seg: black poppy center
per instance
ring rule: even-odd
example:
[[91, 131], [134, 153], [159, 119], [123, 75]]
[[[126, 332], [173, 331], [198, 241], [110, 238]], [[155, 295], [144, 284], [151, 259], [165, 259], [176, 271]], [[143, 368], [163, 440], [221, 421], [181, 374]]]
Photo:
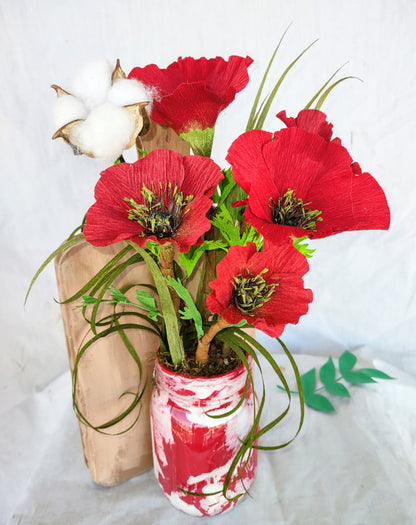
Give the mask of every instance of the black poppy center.
[[254, 315], [254, 312], [270, 299], [273, 293], [275, 288], [278, 284], [276, 283], [269, 285], [261, 275], [268, 271], [266, 268], [262, 273], [256, 276], [250, 275], [246, 277], [241, 276], [234, 277], [232, 297], [232, 301], [241, 312], [247, 315]]
[[185, 207], [192, 201], [193, 196], [184, 197], [183, 192], [179, 191], [177, 186], [167, 182], [164, 186], [160, 184], [158, 193], [153, 185], [151, 190], [144, 185], [141, 193], [143, 197], [143, 204], [138, 204], [132, 199], [124, 199], [133, 207], [128, 212], [128, 218], [138, 222], [143, 228], [143, 236], [155, 235], [159, 239], [172, 237], [177, 231], [181, 223], [184, 216], [190, 209]]
[[305, 229], [307, 230], [316, 231], [316, 224], [318, 221], [322, 221], [321, 212], [320, 210], [311, 210], [306, 207], [311, 204], [311, 202], [304, 204], [302, 200], [297, 198], [293, 190], [289, 189], [282, 197], [278, 198], [276, 203], [271, 197], [270, 200], [271, 204], [268, 206], [271, 208], [272, 222], [279, 225], [292, 226]]

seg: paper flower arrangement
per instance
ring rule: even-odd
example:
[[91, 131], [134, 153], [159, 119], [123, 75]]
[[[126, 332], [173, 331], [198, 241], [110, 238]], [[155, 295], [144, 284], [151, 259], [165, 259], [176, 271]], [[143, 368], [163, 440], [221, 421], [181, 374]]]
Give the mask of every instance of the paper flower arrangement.
[[[183, 378], [220, 377], [238, 366], [246, 367], [247, 381], [237, 407], [226, 414], [230, 416], [247, 397], [254, 415], [251, 427], [237, 440], [241, 446], [235, 460], [229, 464], [221, 480], [221, 511], [238, 498], [237, 492], [226, 495], [237, 479], [244, 477], [244, 468], [249, 464], [252, 473], [256, 462], [248, 459], [265, 431], [259, 429], [265, 394], [256, 402], [253, 397], [252, 362], [259, 366], [258, 354], [262, 354], [272, 366], [291, 400], [288, 385], [272, 355], [245, 330], [252, 326], [277, 339], [288, 323], [295, 324], [307, 313], [313, 292], [304, 288], [303, 277], [309, 269], [307, 258], [311, 253], [303, 241], [354, 230], [389, 229], [390, 213], [383, 190], [370, 174], [362, 171], [338, 138], [332, 138], [332, 125], [320, 108], [337, 81], [328, 86], [332, 77], [294, 119], [280, 110], [272, 132], [261, 129], [278, 88], [301, 54], [284, 73], [269, 96], [260, 104], [265, 75], [250, 114], [247, 129], [230, 144], [226, 159], [230, 167], [222, 169], [210, 158], [217, 116], [248, 83], [248, 68], [252, 62], [251, 57], [180, 58], [163, 70], [154, 64], [133, 68], [127, 79], [118, 62], [112, 73], [102, 61], [82, 73], [70, 93], [57, 86], [57, 137], [62, 137], [76, 152], [117, 162], [103, 171], [95, 187], [95, 202], [87, 212], [80, 237], [98, 248], [125, 241], [122, 249], [75, 298], [83, 297], [83, 308], [94, 306], [89, 322], [95, 332], [98, 322], [98, 307], [102, 301], [114, 302], [114, 330], [123, 314], [117, 310], [118, 303], [136, 309], [160, 342], [159, 365]], [[151, 121], [169, 127], [192, 147], [193, 156], [164, 149], [140, 153], [138, 161], [127, 164], [121, 154], [151, 127]], [[121, 270], [120, 259], [127, 256], [130, 265], [147, 264], [155, 283], [151, 290], [138, 292], [136, 303], [113, 285]], [[157, 468], [160, 484], [166, 482], [166, 453], [155, 444]], [[171, 500], [188, 502], [193, 487], [187, 486]], [[281, 341], [294, 370], [300, 394], [303, 386], [295, 362]], [[193, 379], [172, 398], [193, 391]], [[191, 294], [187, 286], [192, 279], [198, 279], [197, 293]], [[287, 410], [266, 427], [271, 429], [286, 415]], [[213, 514], [202, 505], [195, 504], [201, 514]], [[71, 237], [62, 249], [75, 242]], [[163, 448], [172, 441], [169, 433]], [[163, 382], [158, 371], [155, 380]]]

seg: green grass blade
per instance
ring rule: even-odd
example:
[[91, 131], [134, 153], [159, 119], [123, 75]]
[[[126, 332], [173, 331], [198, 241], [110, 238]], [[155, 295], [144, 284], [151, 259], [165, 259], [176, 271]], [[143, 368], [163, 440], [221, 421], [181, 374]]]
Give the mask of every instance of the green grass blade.
[[[105, 276], [103, 281], [100, 281], [101, 290], [97, 296], [96, 301], [92, 308], [90, 324], [93, 332], [96, 333], [96, 318], [98, 311], [103, 299], [105, 294], [118, 276], [126, 270], [131, 264], [135, 264], [143, 260], [139, 254], [136, 254], [130, 258], [112, 269]], [[91, 295], [95, 295], [96, 291], [98, 291], [96, 286]]]
[[255, 115], [254, 121], [257, 121], [262, 110], [263, 110], [264, 106], [266, 103], [270, 94], [268, 94], [263, 100], [257, 111]]
[[342, 78], [335, 82], [330, 86], [326, 89], [319, 99], [315, 107], [315, 109], [320, 110], [324, 102], [332, 90], [339, 84], [344, 81], [348, 79], [356, 79], [362, 81], [360, 78], [353, 76], [348, 76]]
[[290, 26], [290, 24], [284, 32], [278, 44], [275, 49], [266, 69], [256, 95], [250, 114], [246, 128], [246, 131], [253, 129], [256, 118], [257, 109], [263, 88], [269, 72], [271, 66], [274, 61], [275, 57], [280, 46]]
[[300, 53], [291, 63], [285, 70], [279, 79], [268, 98], [266, 103], [257, 121], [254, 125], [254, 129], [262, 129], [265, 120], [269, 112], [272, 103], [282, 83], [287, 75], [293, 67], [300, 59], [317, 41], [316, 39]]
[[310, 108], [315, 101], [331, 81], [346, 64], [347, 63], [345, 63], [337, 69], [312, 98], [304, 108], [305, 110]]
[[[67, 304], [72, 302], [80, 298], [84, 295], [86, 295], [88, 291], [92, 290], [89, 295], [95, 295], [96, 291], [101, 288], [102, 284], [106, 279], [109, 273], [118, 262], [131, 250], [128, 246], [124, 248], [117, 254], [89, 281], [79, 290], [75, 294], [69, 298], [61, 302], [61, 304]], [[140, 261], [136, 254], [133, 257], [129, 259], [129, 264], [133, 264], [134, 261]]]
[[178, 295], [184, 302], [186, 306], [185, 306], [184, 310], [180, 312], [182, 319], [192, 319], [194, 323], [198, 339], [199, 339], [204, 335], [203, 324], [202, 318], [200, 313], [196, 306], [190, 293], [183, 285], [179, 279], [175, 279], [169, 276], [166, 278], [168, 283], [175, 291]]
[[[102, 429], [106, 429], [122, 421], [136, 407], [142, 396], [146, 385], [144, 386], [142, 390], [137, 392], [133, 401], [123, 412], [111, 420], [99, 425], [94, 425], [84, 416], [79, 408], [76, 400], [78, 369], [82, 358], [86, 351], [98, 340], [106, 337], [112, 333], [118, 332], [125, 345], [126, 343], [126, 337], [122, 338], [121, 334], [124, 330], [133, 329], [139, 329], [146, 330], [150, 332], [155, 332], [152, 328], [134, 323], [126, 323], [111, 327], [90, 338], [79, 350], [76, 357], [72, 374], [73, 384], [72, 393], [74, 409], [79, 419], [85, 424], [98, 432], [103, 433]], [[129, 428], [115, 435], [118, 435], [124, 433], [134, 426], [138, 418], [138, 416]], [[126, 346], [138, 366], [139, 364], [134, 356], [135, 352], [133, 348], [133, 355], [130, 351], [130, 347]], [[137, 360], [139, 358], [136, 353]], [[139, 366], [139, 373], [141, 369]]]
[[180, 337], [177, 317], [166, 280], [162, 274], [157, 264], [149, 253], [130, 241], [128, 241], [129, 245], [132, 246], [143, 259], [151, 272], [157, 289], [161, 304], [163, 305], [163, 315], [169, 347], [169, 351], [173, 362], [176, 365], [180, 364], [184, 359], [185, 355], [182, 341]]
[[24, 304], [25, 306], [31, 290], [34, 284], [39, 276], [49, 263], [58, 255], [70, 247], [81, 241], [85, 239], [84, 234], [80, 234], [76, 236], [73, 236], [68, 239], [53, 252], [49, 256], [42, 264], [37, 271], [31, 281], [25, 297]]
[[86, 222], [86, 216], [84, 216], [82, 221], [81, 225], [80, 225], [72, 231], [70, 235], [68, 236], [67, 240], [71, 239], [73, 237], [79, 232], [83, 233], [82, 232]]

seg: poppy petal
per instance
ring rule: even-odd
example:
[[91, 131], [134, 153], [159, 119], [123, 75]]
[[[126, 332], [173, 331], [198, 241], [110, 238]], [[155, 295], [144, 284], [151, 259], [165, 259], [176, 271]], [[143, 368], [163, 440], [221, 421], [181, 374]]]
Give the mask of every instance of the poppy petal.
[[284, 111], [279, 112], [276, 116], [278, 118], [288, 127], [296, 127], [304, 129], [306, 131], [319, 135], [328, 142], [330, 142], [332, 135], [332, 131], [333, 125], [327, 121], [327, 116], [321, 111], [313, 109], [309, 109], [307, 110], [301, 110], [296, 118], [286, 116], [286, 112]]
[[247, 69], [252, 62], [250, 57], [231, 56], [227, 61], [220, 57], [209, 59], [204, 58], [196, 59], [190, 57], [180, 58], [165, 69], [159, 69], [154, 63], [143, 68], [135, 68], [129, 73], [129, 78], [135, 78], [150, 88], [155, 92], [152, 113], [152, 118], [160, 124], [169, 125], [179, 134], [186, 133], [194, 129], [204, 129], [213, 127], [220, 112], [234, 100], [236, 94], [248, 84], [248, 76]]
[[[217, 266], [217, 279], [210, 283], [213, 292], [207, 297], [207, 305], [211, 312], [218, 314], [229, 323], [234, 324], [244, 319], [269, 335], [276, 337], [282, 333], [287, 323], [297, 323], [301, 315], [305, 314], [312, 299], [312, 294], [311, 290], [304, 289], [302, 277], [309, 267], [305, 257], [294, 248], [290, 241], [280, 246], [273, 246], [258, 253], [254, 243], [249, 243], [245, 246], [234, 246], [230, 248], [227, 255]], [[275, 286], [270, 298], [250, 314], [242, 313], [234, 303], [233, 294], [235, 278], [247, 278], [262, 275], [268, 286]]]

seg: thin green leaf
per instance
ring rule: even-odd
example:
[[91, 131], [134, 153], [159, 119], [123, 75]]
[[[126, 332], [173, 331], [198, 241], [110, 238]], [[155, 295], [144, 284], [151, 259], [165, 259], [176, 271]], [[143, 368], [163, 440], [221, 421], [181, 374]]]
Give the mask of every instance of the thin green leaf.
[[86, 216], [84, 216], [81, 224], [71, 232], [67, 239], [68, 240], [69, 240], [75, 236], [79, 231], [81, 234], [85, 225], [86, 220]]
[[[219, 419], [230, 416], [238, 410], [242, 405], [246, 397], [248, 389], [249, 379], [247, 376], [242, 396], [235, 406], [235, 407], [226, 412], [219, 414], [214, 415], [209, 413], [210, 412], [204, 412], [207, 416], [213, 419]], [[217, 410], [212, 410], [215, 411]]]
[[316, 250], [314, 249], [309, 249], [308, 244], [300, 244], [304, 241], [309, 238], [305, 235], [304, 237], [296, 239], [293, 242], [293, 246], [301, 253], [307, 258], [311, 258], [313, 254]]
[[[304, 420], [305, 408], [305, 401], [303, 389], [302, 384], [301, 376], [295, 360], [290, 352], [286, 346], [280, 338], [275, 338], [279, 343], [284, 351], [290, 363], [295, 376], [297, 389], [298, 389], [300, 414], [299, 422], [297, 430], [293, 437], [286, 442], [276, 447], [272, 447], [258, 446], [255, 448], [266, 450], [271, 450], [285, 447], [292, 443], [299, 433], [303, 425]], [[284, 381], [284, 387], [285, 386], [289, 401], [289, 404], [291, 401], [291, 393], [289, 389], [286, 381]]]
[[189, 319], [194, 321], [195, 327], [197, 333], [197, 337], [201, 338], [204, 334], [202, 317], [193, 300], [191, 295], [187, 289], [183, 286], [179, 279], [174, 279], [171, 277], [167, 277], [167, 281], [169, 285], [173, 288], [181, 299], [185, 302], [186, 306], [185, 310], [180, 311], [181, 317], [183, 319]]
[[362, 373], [358, 371], [354, 371], [347, 373], [343, 374], [343, 378], [347, 381], [354, 384], [374, 383], [377, 382], [373, 380], [369, 375]]
[[328, 412], [330, 411], [334, 411], [335, 409], [326, 397], [319, 394], [315, 394], [316, 374], [315, 367], [306, 373], [301, 376], [301, 380], [304, 394], [305, 403], [309, 406], [315, 409]]
[[374, 378], [390, 380], [396, 379], [392, 377], [381, 371], [377, 369], [369, 368], [362, 368], [357, 371], [359, 372], [369, 376], [369, 377]]
[[355, 365], [357, 361], [357, 359], [355, 355], [350, 352], [346, 350], [343, 353], [339, 358], [339, 368], [342, 375], [346, 372], [346, 373], [350, 372]]
[[[94, 296], [97, 290], [101, 288], [102, 284], [106, 279], [110, 270], [132, 249], [128, 245], [119, 252], [89, 281], [79, 290], [74, 295], [64, 301], [60, 304], [67, 304], [72, 302], [80, 298], [88, 292], [91, 291], [89, 295]], [[132, 264], [141, 260], [136, 253], [134, 256], [126, 261], [127, 265]]]
[[79, 235], [71, 237], [67, 240], [61, 245], [53, 252], [49, 256], [41, 265], [35, 274], [31, 281], [25, 297], [24, 304], [25, 306], [31, 290], [38, 277], [50, 262], [55, 259], [55, 257], [72, 246], [85, 239], [84, 234], [79, 234]]
[[315, 372], [315, 368], [312, 369], [308, 371], [308, 372], [301, 375], [301, 380], [303, 389], [305, 396], [314, 392], [316, 383]]
[[[120, 334], [128, 329], [140, 329], [154, 332], [154, 330], [144, 325], [139, 325], [135, 323], [127, 323], [120, 325], [114, 326], [105, 330], [89, 339], [80, 349], [77, 354], [75, 361], [72, 375], [73, 379], [73, 389], [72, 393], [73, 399], [73, 405], [79, 419], [84, 423], [98, 432], [106, 434], [103, 430], [111, 427], [123, 420], [136, 407], [144, 392], [144, 388], [140, 391], [138, 391], [134, 399], [127, 409], [126, 409], [119, 415], [107, 422], [99, 425], [92, 425], [82, 413], [77, 403], [76, 398], [78, 371], [81, 360], [87, 350], [96, 342], [100, 339], [104, 338], [113, 333], [117, 332]], [[139, 359], [133, 348], [133, 352], [130, 351], [132, 347], [130, 342], [130, 349], [127, 347], [132, 356], [139, 368], [139, 375], [141, 375], [141, 368]], [[137, 417], [131, 426], [127, 429], [114, 435], [118, 435], [126, 432], [134, 425], [137, 420]]]
[[254, 118], [254, 122], [258, 120], [260, 114], [264, 107], [265, 103], [266, 103], [269, 96], [270, 96], [270, 92], [263, 100], [260, 105], [258, 109]]
[[[105, 295], [117, 277], [123, 273], [132, 263], [134, 264], [138, 262], [134, 256], [123, 262], [117, 266], [111, 269], [97, 285], [90, 291], [94, 296], [100, 287], [101, 289], [97, 295], [97, 300], [92, 309], [90, 322], [91, 330], [95, 333], [97, 333], [96, 328], [96, 320], [99, 309]], [[141, 261], [142, 259], [139, 255], [138, 259]]]
[[[265, 401], [265, 385], [262, 377], [262, 396], [257, 408], [254, 404], [253, 421], [251, 427], [246, 437], [242, 441], [242, 443], [237, 453], [234, 457], [226, 476], [222, 492], [225, 497], [230, 484], [241, 478], [253, 450], [256, 439], [256, 432], [258, 428]], [[252, 387], [254, 387], [253, 379], [250, 368], [246, 359], [245, 354], [251, 355], [254, 361], [258, 367], [261, 375], [262, 376], [261, 368], [259, 361], [253, 349], [244, 339], [233, 334], [231, 329], [227, 328], [216, 335], [230, 346], [243, 362], [246, 368]], [[243, 494], [239, 494], [231, 498], [226, 498], [231, 500], [236, 499]], [[233, 475], [238, 466], [239, 473], [235, 476]]]
[[312, 408], [321, 411], [325, 412], [329, 412], [336, 411], [334, 407], [331, 403], [325, 396], [318, 394], [309, 394], [309, 395], [305, 393], [305, 403]]
[[336, 373], [335, 366], [333, 362], [332, 358], [329, 358], [325, 364], [320, 368], [319, 375], [320, 379], [324, 385], [328, 383], [331, 383], [335, 382], [335, 377]]
[[353, 76], [348, 76], [342, 78], [335, 82], [329, 87], [326, 89], [319, 99], [315, 107], [315, 109], [320, 110], [324, 102], [332, 90], [339, 84], [344, 81], [348, 79], [356, 79], [362, 81], [360, 78]]
[[250, 227], [246, 230], [241, 231], [240, 227], [236, 226], [236, 222], [234, 217], [230, 213], [226, 206], [222, 206], [217, 212], [211, 222], [214, 227], [218, 229], [228, 246], [234, 246], [236, 245], [245, 246], [248, 241], [255, 242], [256, 244], [261, 243], [261, 238], [257, 231], [254, 228]]
[[136, 147], [136, 148], [138, 152], [139, 153], [144, 157], [148, 155], [149, 153], [149, 151], [144, 149], [142, 149], [137, 146]]
[[125, 304], [133, 304], [122, 292], [113, 285], [109, 287], [110, 292], [111, 296], [116, 303]]
[[[246, 437], [242, 441], [239, 449], [233, 459], [226, 475], [222, 490], [212, 492], [196, 493], [180, 488], [183, 493], [196, 496], [208, 496], [222, 493], [227, 500], [232, 501], [241, 497], [243, 493], [230, 497], [227, 496], [227, 491], [229, 486], [242, 478], [244, 471], [253, 451], [253, 444], [255, 440], [255, 432], [259, 424], [259, 420], [264, 400], [264, 381], [263, 383], [263, 395], [259, 405], [259, 412], [256, 411], [257, 404], [254, 405], [253, 420], [251, 427]], [[243, 362], [248, 375], [248, 379], [253, 389], [253, 378], [251, 372], [250, 367], [246, 358], [246, 353], [252, 356], [261, 373], [261, 366], [252, 348], [239, 337], [235, 336], [228, 327], [215, 336], [230, 346]], [[229, 413], [225, 413], [218, 417], [227, 417]], [[235, 411], [238, 407], [234, 407], [230, 412], [231, 413]], [[244, 399], [245, 393], [239, 403], [239, 406]], [[246, 348], [249, 352], [244, 352]], [[210, 416], [216, 418], [219, 416]]]
[[335, 395], [343, 397], [351, 397], [346, 387], [342, 384], [337, 381], [335, 376], [336, 374], [335, 366], [331, 357], [327, 362], [320, 368], [319, 375], [321, 381], [325, 387], [328, 392]]
[[[234, 329], [236, 334], [243, 338], [250, 345], [248, 353], [254, 357], [256, 355], [250, 347], [254, 347], [257, 351], [263, 355], [279, 378], [284, 386], [288, 397], [288, 404], [286, 410], [283, 411], [282, 414], [265, 426], [255, 434], [255, 441], [278, 424], [287, 414], [290, 408], [291, 398], [291, 394], [286, 380], [279, 366], [269, 352], [257, 341], [248, 334], [240, 329]], [[276, 338], [289, 360], [295, 375], [296, 382], [299, 394], [300, 418], [298, 428], [294, 436], [289, 440], [282, 444], [275, 446], [262, 446], [256, 445], [255, 448], [266, 450], [274, 450], [286, 447], [294, 440], [299, 433], [303, 425], [304, 417], [304, 397], [301, 378], [296, 362], [284, 343], [278, 338]], [[256, 361], [257, 366], [260, 368], [258, 361]], [[218, 333], [217, 337], [224, 332]], [[262, 407], [262, 402], [259, 406]]]
[[76, 306], [75, 309], [76, 309], [88, 306], [96, 303], [96, 298], [88, 295], [85, 295], [81, 297], [83, 301], [82, 305]]
[[262, 129], [265, 120], [269, 112], [272, 103], [279, 89], [285, 78], [290, 71], [293, 67], [298, 61], [317, 41], [316, 39], [300, 53], [296, 58], [285, 70], [274, 87], [257, 121], [254, 125], [254, 129]]
[[352, 370], [356, 363], [357, 359], [355, 355], [348, 351], [346, 351], [339, 357], [339, 369], [342, 376], [346, 381], [356, 384], [365, 383], [374, 383], [375, 381], [369, 376], [364, 373], [357, 371], [352, 371]]
[[284, 32], [281, 38], [274, 51], [266, 69], [256, 95], [250, 114], [246, 128], [246, 131], [253, 130], [257, 111], [257, 106], [258, 106], [262, 91], [270, 69], [273, 62], [283, 40], [290, 26], [290, 23]]
[[319, 90], [306, 105], [304, 108], [305, 110], [310, 108], [315, 100], [317, 99], [322, 92], [328, 85], [331, 81], [337, 74], [346, 64], [344, 64], [338, 68], [325, 83]]
[[159, 245], [157, 242], [148, 240], [146, 244], [146, 249], [151, 253], [157, 258], [159, 258], [159, 252], [160, 254]]
[[176, 365], [181, 364], [185, 356], [182, 341], [179, 334], [178, 323], [175, 310], [166, 281], [160, 270], [160, 269], [150, 254], [130, 241], [127, 243], [136, 250], [146, 263], [153, 277], [163, 309], [163, 316], [165, 324], [167, 338], [169, 345], [169, 351], [172, 358], [172, 362]]
[[220, 193], [218, 201], [213, 202], [218, 202], [218, 206], [220, 206], [224, 203], [231, 191], [236, 185], [236, 183], [232, 175], [231, 166], [230, 168], [221, 170], [224, 176], [224, 179], [220, 181], [219, 186]]
[[155, 321], [157, 320], [158, 316], [162, 316], [161, 315], [157, 307], [154, 299], [148, 291], [142, 290], [136, 290], [136, 296], [138, 301], [143, 309], [147, 310], [149, 318]]
[[326, 390], [331, 394], [336, 395], [342, 397], [351, 397], [348, 390], [343, 384], [336, 382], [332, 383], [329, 383], [325, 385]]
[[145, 321], [150, 324], [155, 334], [158, 338], [162, 338], [162, 333], [159, 325], [146, 314], [141, 313], [136, 311], [114, 311], [114, 312], [101, 318], [96, 322], [96, 326], [102, 327], [109, 326], [114, 326], [122, 317], [128, 316], [128, 319], [130, 322], [132, 317], [137, 317]]
[[198, 262], [203, 254], [207, 251], [218, 249], [225, 250], [226, 246], [225, 242], [218, 240], [205, 240], [201, 245], [197, 246], [192, 246], [188, 252], [184, 252], [180, 253], [178, 260], [179, 264], [184, 268], [185, 272], [185, 278], [189, 278]]

